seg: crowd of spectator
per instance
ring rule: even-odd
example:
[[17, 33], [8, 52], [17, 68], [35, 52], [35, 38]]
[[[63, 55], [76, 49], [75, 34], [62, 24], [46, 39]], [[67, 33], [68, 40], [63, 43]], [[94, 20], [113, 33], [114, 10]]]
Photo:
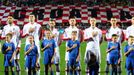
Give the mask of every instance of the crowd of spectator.
[[130, 6], [134, 6], [134, 0], [0, 0], [0, 5], [11, 6], [15, 5], [20, 7], [25, 6], [33, 6], [38, 5], [43, 6], [47, 4], [59, 4], [57, 5], [62, 4], [67, 4], [69, 5], [76, 4], [74, 5], [79, 4], [84, 4], [82, 3], [89, 5], [89, 6], [98, 5], [105, 5], [103, 6], [110, 5], [114, 5], [123, 6], [127, 5]]

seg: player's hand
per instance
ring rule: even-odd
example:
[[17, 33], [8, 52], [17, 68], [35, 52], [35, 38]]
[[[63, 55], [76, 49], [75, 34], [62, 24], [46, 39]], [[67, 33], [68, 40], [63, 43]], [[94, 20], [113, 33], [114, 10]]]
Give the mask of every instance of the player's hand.
[[8, 34], [14, 35], [16, 33], [14, 32], [9, 32]]
[[121, 61], [121, 60], [119, 57], [118, 62], [119, 65]]
[[54, 56], [51, 60], [51, 63], [54, 63]]
[[75, 44], [71, 47], [74, 48], [78, 47], [77, 46], [77, 44]]
[[8, 46], [7, 50], [11, 50], [11, 47]]
[[130, 48], [129, 50], [131, 51], [134, 50], [134, 48]]
[[92, 35], [93, 37], [97, 36], [98, 32], [92, 32]]
[[48, 44], [47, 43], [46, 48], [50, 47], [50, 44]]
[[10, 62], [12, 62], [13, 58], [12, 59], [11, 57]]
[[35, 28], [30, 28], [29, 31], [29, 33], [33, 33], [35, 30]]
[[54, 38], [56, 37], [56, 34], [52, 34], [51, 37]]
[[32, 50], [34, 47], [34, 45], [33, 45], [28, 49]]
[[112, 50], [116, 48], [116, 46], [112, 46], [111, 49]]
[[77, 57], [76, 62], [79, 62], [80, 61], [80, 57]]

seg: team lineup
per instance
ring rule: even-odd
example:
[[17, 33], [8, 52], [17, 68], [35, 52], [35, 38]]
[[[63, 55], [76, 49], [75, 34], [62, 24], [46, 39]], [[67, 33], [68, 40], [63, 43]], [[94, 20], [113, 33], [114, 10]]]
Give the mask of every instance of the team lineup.
[[[76, 25], [76, 18], [74, 17], [70, 17], [69, 20], [69, 24], [70, 26], [66, 28], [65, 29], [63, 34], [61, 34], [55, 26], [56, 25], [56, 21], [52, 19], [48, 22], [49, 27], [43, 30], [43, 29], [39, 23], [35, 22], [35, 18], [34, 14], [30, 14], [29, 17], [29, 23], [23, 26], [22, 33], [18, 25], [17, 27], [14, 23], [14, 18], [10, 15], [8, 16], [7, 23], [1, 31], [1, 39], [5, 39], [1, 49], [4, 57], [4, 73], [5, 75], [9, 75], [9, 67], [10, 67], [12, 75], [20, 75], [21, 68], [19, 63], [20, 57], [20, 48], [22, 43], [20, 39], [25, 38], [25, 49], [24, 47], [25, 53], [25, 58], [24, 56], [25, 62], [25, 69], [27, 73], [27, 75], [41, 75], [40, 72], [40, 64], [44, 65], [44, 75], [54, 75], [53, 66], [52, 68], [53, 63], [55, 65], [56, 75], [60, 75], [60, 68], [59, 64], [60, 60], [60, 46], [62, 41], [66, 41], [65, 58], [66, 64], [65, 71], [65, 75], [81, 75], [81, 64], [80, 60], [81, 56], [80, 49], [81, 42], [86, 42], [86, 48], [84, 57], [84, 60], [86, 67], [85, 69], [86, 75], [99, 75], [100, 70], [101, 58], [101, 53], [100, 46], [103, 41], [102, 40], [102, 32], [96, 25], [96, 19], [94, 18], [90, 18], [90, 27], [83, 30], [79, 29]], [[107, 53], [106, 60], [106, 70], [105, 68], [106, 75], [121, 75], [122, 70], [121, 66], [122, 56], [124, 55], [126, 56], [125, 65], [127, 75], [134, 75], [134, 23], [134, 17], [131, 18], [132, 25], [127, 28], [125, 34], [117, 25], [117, 19], [113, 17], [112, 17], [110, 21], [111, 25], [110, 29], [107, 30], [105, 37], [107, 42], [108, 42], [106, 52]], [[128, 42], [124, 49], [123, 47], [124, 54], [122, 54], [122, 50], [121, 49], [122, 43], [125, 39]], [[40, 63], [40, 58], [43, 58], [43, 63], [41, 61]], [[43, 57], [41, 57], [41, 52], [43, 53]], [[41, 45], [40, 43], [41, 40]]]

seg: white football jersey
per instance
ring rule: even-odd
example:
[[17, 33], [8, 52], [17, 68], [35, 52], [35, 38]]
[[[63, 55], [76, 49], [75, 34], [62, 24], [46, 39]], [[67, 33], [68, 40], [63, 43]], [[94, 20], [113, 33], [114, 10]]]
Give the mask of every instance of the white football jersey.
[[12, 36], [11, 43], [12, 41], [15, 45], [15, 47], [18, 47], [19, 42], [20, 38], [20, 30], [19, 26], [15, 25], [16, 24], [11, 25], [7, 24], [9, 25], [4, 26], [2, 33], [2, 37], [4, 37], [10, 32], [14, 32], [14, 35]]
[[107, 31], [106, 36], [107, 39], [111, 39], [113, 34], [119, 35], [118, 36], [118, 37], [117, 41], [121, 43], [122, 37], [122, 30], [118, 27], [114, 28], [112, 27]]
[[130, 36], [134, 36], [134, 25], [129, 26], [126, 30], [126, 38], [128, 38]]
[[[97, 51], [91, 51], [93, 52], [97, 52], [94, 54], [98, 54], [96, 55], [100, 63], [101, 61], [100, 48], [100, 43], [102, 36], [102, 32], [99, 28], [95, 27], [94, 29], [91, 27], [90, 27], [84, 30], [84, 39], [87, 39], [92, 38], [94, 41], [93, 45], [94, 43], [95, 47], [94, 48], [96, 49], [92, 49]], [[86, 52], [89, 50], [93, 50], [91, 49], [90, 49], [89, 45], [90, 47], [92, 43], [89, 41], [88, 43], [87, 41]], [[97, 36], [94, 37], [92, 34], [93, 32], [97, 32], [98, 33]]]
[[64, 34], [63, 35], [63, 39], [67, 39], [71, 38], [72, 31], [77, 31], [77, 38], [76, 39], [80, 41], [79, 35], [80, 37], [79, 32], [79, 30], [76, 26], [72, 28], [72, 26], [71, 26], [67, 28], [66, 27]]
[[[27, 35], [26, 34], [34, 36], [34, 40], [36, 45], [39, 45], [40, 43], [39, 39], [40, 35], [39, 36], [40, 32], [39, 31], [41, 27], [41, 25], [35, 22], [34, 24], [29, 23], [25, 25], [24, 24], [23, 31], [23, 35]], [[29, 34], [29, 30], [30, 28], [34, 28], [36, 30], [34, 32], [30, 33]], [[26, 45], [29, 44], [28, 38], [26, 38]]]

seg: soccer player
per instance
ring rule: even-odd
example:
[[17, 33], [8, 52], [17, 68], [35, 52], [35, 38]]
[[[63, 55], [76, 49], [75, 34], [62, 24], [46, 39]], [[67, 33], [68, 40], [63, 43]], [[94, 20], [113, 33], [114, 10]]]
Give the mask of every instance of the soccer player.
[[89, 28], [85, 29], [84, 34], [84, 40], [87, 41], [87, 45], [86, 49], [88, 49], [87, 46], [88, 48], [88, 43], [90, 43], [89, 39], [90, 41], [90, 39], [94, 40], [96, 47], [97, 52], [96, 50], [97, 54], [97, 56], [96, 54], [98, 61], [99, 59], [99, 63], [101, 61], [100, 48], [100, 44], [102, 37], [102, 31], [98, 28], [96, 26], [96, 19], [95, 18], [91, 18], [90, 21], [91, 26]]
[[134, 40], [134, 36], [129, 36], [128, 39], [128, 44], [125, 46], [124, 51], [125, 53], [124, 54], [126, 57], [126, 65], [127, 75], [134, 75], [134, 44], [133, 46]]
[[110, 75], [117, 75], [117, 68], [119, 55], [120, 48], [120, 44], [118, 41], [117, 43], [118, 35], [114, 34], [112, 36], [112, 41], [108, 43], [108, 47], [106, 52], [109, 53], [109, 59], [108, 63], [110, 64], [111, 68]]
[[42, 47], [41, 51], [44, 52], [44, 60], [43, 58], [44, 62], [45, 70], [45, 75], [48, 75], [48, 69], [50, 69], [50, 74], [53, 75], [52, 64], [54, 63], [54, 59], [56, 48], [56, 44], [53, 38], [51, 38], [51, 31], [48, 29], [47, 28], [45, 32], [46, 40], [45, 38], [42, 42], [41, 49]]
[[[109, 30], [108, 30], [106, 34], [106, 38], [109, 44], [110, 40], [111, 41], [113, 33], [114, 34], [118, 35], [117, 42], [119, 42], [121, 46], [122, 41], [123, 43], [124, 38], [123, 34], [124, 34], [122, 30], [123, 29], [120, 29], [117, 25], [117, 19], [113, 17], [112, 19], [111, 17], [111, 22], [110, 20], [111, 26]], [[119, 56], [119, 58], [118, 63], [119, 61], [118, 66], [118, 71], [119, 75], [121, 74], [121, 57], [122, 55], [120, 51]], [[107, 53], [107, 58], [106, 59], [107, 63], [106, 68], [106, 74], [110, 73], [109, 72], [109, 62], [108, 64], [109, 58], [109, 53]]]
[[[27, 56], [25, 65], [28, 69], [28, 75], [36, 75], [36, 67], [38, 64], [38, 60], [37, 62], [38, 58], [38, 49], [36, 45], [35, 46], [34, 38], [31, 34], [29, 37], [28, 35], [28, 39], [30, 44], [26, 45], [25, 52], [25, 56]], [[32, 72], [32, 73], [31, 74], [31, 72]]]
[[6, 26], [5, 25], [3, 29], [2, 36], [0, 37], [4, 38], [6, 38], [4, 37], [8, 34], [11, 34], [12, 35], [11, 42], [13, 42], [15, 46], [16, 52], [15, 58], [16, 70], [19, 75], [20, 67], [19, 63], [20, 55], [20, 46], [21, 42], [20, 37], [20, 30], [19, 26], [15, 25], [14, 22], [14, 18], [10, 15], [9, 14], [7, 21], [8, 24]]
[[99, 61], [96, 55], [98, 55], [98, 52], [96, 52], [97, 50], [96, 49], [96, 45], [93, 39], [91, 38], [85, 41], [89, 42], [88, 43], [88, 46], [86, 48], [85, 55], [84, 59], [86, 64], [86, 75], [98, 75], [99, 67]]
[[69, 69], [70, 75], [73, 75], [74, 72], [74, 75], [78, 75], [77, 69], [76, 71], [77, 66], [80, 66], [76, 63], [79, 63], [80, 55], [80, 50], [79, 52], [80, 48], [80, 41], [79, 41], [75, 38], [77, 38], [77, 31], [72, 31], [72, 35], [71, 39], [67, 41], [67, 45], [66, 49], [68, 53], [69, 51]]
[[126, 39], [130, 36], [134, 36], [134, 15], [131, 20], [132, 24], [132, 25], [127, 28], [126, 31]]
[[12, 35], [11, 34], [7, 34], [5, 37], [5, 42], [2, 47], [2, 52], [4, 55], [4, 63], [5, 71], [5, 75], [9, 75], [9, 68], [8, 70], [9, 66], [11, 69], [12, 75], [15, 75], [14, 68], [15, 63], [14, 62], [14, 57], [16, 53], [15, 49], [16, 51], [15, 46], [13, 42], [11, 42]]
[[[56, 55], [55, 53], [54, 63], [56, 67], [56, 75], [60, 75], [60, 70], [59, 63], [60, 59], [59, 48], [61, 42], [60, 38], [60, 34], [58, 30], [58, 29], [55, 28], [56, 23], [55, 20], [51, 19], [49, 22], [49, 29], [51, 32], [51, 36], [54, 40], [56, 44], [56, 52], [55, 50]], [[44, 35], [44, 40], [46, 38]], [[44, 33], [45, 35], [45, 32]]]
[[[40, 63], [40, 41], [39, 37], [40, 39], [41, 29], [41, 25], [35, 22], [35, 18], [34, 14], [30, 14], [29, 17], [29, 24], [28, 22], [25, 26], [24, 24], [23, 31], [23, 32], [22, 36], [23, 38], [28, 36], [31, 35], [34, 37], [35, 45], [37, 46], [39, 55], [38, 64]], [[30, 44], [29, 43], [28, 38], [26, 38], [25, 46], [26, 45]], [[40, 71], [38, 68], [37, 75], [40, 75]], [[38, 67], [39, 67], [39, 66], [38, 65]]]
[[[76, 27], [76, 21], [75, 17], [71, 17], [70, 16], [69, 21], [70, 26], [67, 28], [66, 28], [64, 33], [63, 34], [63, 40], [67, 41], [68, 40], [72, 37], [71, 36], [72, 31], [77, 31], [77, 35], [76, 40], [79, 40], [81, 43], [82, 39], [82, 31]], [[65, 71], [66, 69], [66, 75], [68, 75], [69, 69], [68, 63], [69, 59], [69, 52], [66, 52], [65, 56], [66, 66]], [[79, 75], [80, 73], [80, 60], [78, 64], [79, 64], [79, 66], [77, 68], [78, 72], [79, 70]], [[66, 44], [67, 46], [67, 43]]]
[[[91, 18], [90, 21], [90, 25], [92, 25], [88, 28], [84, 30], [84, 40], [88, 42], [87, 43], [86, 51], [89, 51], [87, 50], [91, 48], [87, 48], [91, 45], [88, 45], [92, 42], [89, 40], [93, 40], [96, 47], [95, 48], [97, 49], [93, 49], [97, 51], [95, 51], [96, 53], [95, 52], [97, 59], [97, 60], [99, 63], [100, 65], [101, 60], [100, 49], [100, 45], [102, 37], [102, 31], [98, 28], [96, 26], [96, 19], [95, 18]], [[88, 74], [88, 69], [86, 69], [86, 70]]]

